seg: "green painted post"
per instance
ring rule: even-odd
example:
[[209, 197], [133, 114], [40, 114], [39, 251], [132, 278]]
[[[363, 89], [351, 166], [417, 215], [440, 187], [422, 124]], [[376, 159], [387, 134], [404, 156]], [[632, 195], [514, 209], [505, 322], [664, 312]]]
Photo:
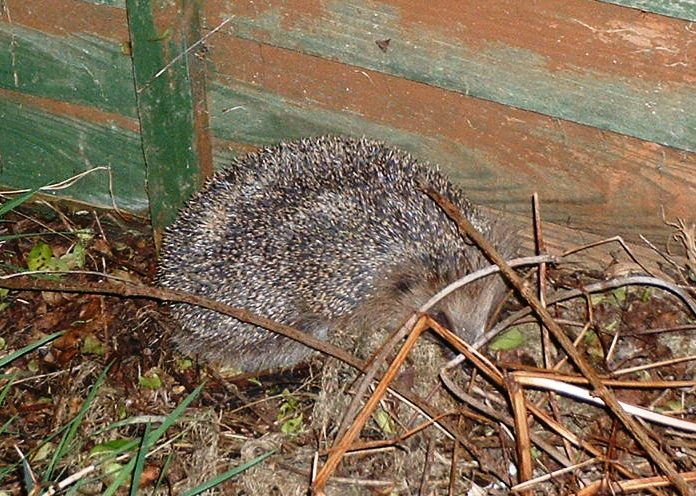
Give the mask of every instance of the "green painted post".
[[146, 177], [151, 217], [157, 247], [161, 238], [162, 229], [175, 218], [178, 210], [189, 196], [199, 187], [204, 178], [212, 173], [212, 158], [205, 101], [204, 73], [196, 53], [197, 47], [185, 53], [199, 38], [199, 3], [193, 0], [178, 0], [174, 2], [159, 0], [126, 0], [138, 111], [146, 169]]

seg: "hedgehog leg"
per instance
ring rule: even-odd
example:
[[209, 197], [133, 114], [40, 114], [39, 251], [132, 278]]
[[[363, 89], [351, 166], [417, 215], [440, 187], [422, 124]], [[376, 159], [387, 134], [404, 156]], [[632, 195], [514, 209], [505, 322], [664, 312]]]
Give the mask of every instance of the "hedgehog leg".
[[[298, 317], [292, 325], [303, 332], [315, 338], [322, 340], [328, 340], [330, 332], [330, 327], [324, 318], [315, 314], [303, 314]], [[277, 358], [278, 362], [277, 366], [284, 367], [295, 365], [309, 358], [314, 352], [314, 350], [298, 342], [285, 338], [281, 340], [286, 344], [280, 352], [280, 354]]]
[[[255, 328], [244, 332], [245, 336], [262, 334], [264, 337], [249, 340], [245, 345], [237, 349], [230, 356], [230, 361], [247, 372], [258, 372], [263, 370], [289, 368], [306, 360], [314, 353], [312, 349], [298, 342], [264, 329], [251, 326]], [[296, 314], [294, 318], [284, 319], [283, 322], [296, 328], [305, 333], [318, 339], [324, 340], [328, 338], [330, 328], [325, 319], [320, 316], [312, 314]]]
[[316, 314], [303, 314], [294, 325], [299, 329], [308, 334], [318, 339], [325, 340], [329, 339], [329, 333], [330, 327], [325, 318]]

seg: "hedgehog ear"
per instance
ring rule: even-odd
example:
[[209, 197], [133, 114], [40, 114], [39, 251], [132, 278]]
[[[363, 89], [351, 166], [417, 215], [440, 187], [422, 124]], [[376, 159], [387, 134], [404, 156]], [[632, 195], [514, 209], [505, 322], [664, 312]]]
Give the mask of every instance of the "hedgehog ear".
[[406, 276], [402, 276], [397, 278], [394, 284], [395, 289], [401, 293], [405, 294], [410, 292], [413, 286], [414, 281], [410, 278]]
[[421, 282], [420, 278], [406, 272], [401, 274], [394, 279], [393, 286], [396, 291], [401, 294], [406, 295], [412, 294], [414, 290], [418, 289]]

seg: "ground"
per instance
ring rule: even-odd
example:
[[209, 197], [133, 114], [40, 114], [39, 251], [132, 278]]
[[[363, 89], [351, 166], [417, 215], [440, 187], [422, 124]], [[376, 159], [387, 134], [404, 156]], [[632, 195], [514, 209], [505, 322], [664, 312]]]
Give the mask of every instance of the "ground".
[[[42, 494], [52, 488], [66, 494], [122, 494], [137, 485], [141, 494], [181, 494], [250, 461], [258, 464], [207, 489], [209, 494], [302, 494], [309, 483], [314, 453], [320, 451], [320, 466], [356, 386], [356, 371], [333, 360], [316, 359], [293, 370], [265, 374], [258, 377], [234, 376], [178, 353], [168, 340], [173, 325], [165, 305], [152, 299], [39, 291], [3, 291], [0, 295], [0, 489], [0, 494]], [[506, 373], [507, 383], [496, 385], [468, 366], [456, 368], [452, 374], [461, 391], [443, 389], [437, 375], [450, 354], [431, 338], [419, 344], [392, 385], [422, 397], [444, 412], [451, 428], [459, 431], [464, 448], [431, 425], [409, 436], [403, 435], [425, 421], [402, 399], [387, 395], [361, 432], [360, 442], [388, 440], [384, 443], [345, 458], [332, 478], [327, 494], [476, 494], [476, 488], [503, 495], [517, 482], [518, 457], [508, 397], [511, 372], [534, 370], [577, 375], [576, 370], [562, 360], [563, 355], [554, 348], [544, 366], [536, 321], [525, 317], [484, 351], [493, 364]], [[668, 381], [693, 381], [696, 320], [677, 296], [656, 286], [635, 285], [612, 288], [551, 306], [552, 313], [603, 379], [625, 380], [613, 385], [620, 400], [686, 420], [696, 421], [693, 383], [664, 383]], [[0, 276], [30, 270], [71, 271], [62, 275], [34, 274], [35, 281], [49, 279], [77, 284], [97, 282], [103, 272], [127, 281], [151, 285], [157, 266], [148, 224], [108, 212], [38, 203], [9, 211], [0, 220]], [[658, 475], [643, 451], [607, 410], [561, 396], [553, 396], [526, 388], [525, 395], [566, 429], [564, 440], [537, 420], [529, 420], [533, 477], [563, 468], [564, 458], [579, 466], [540, 485], [548, 494], [568, 494], [603, 479], [608, 482]], [[649, 424], [661, 450], [682, 474], [696, 469], [696, 453], [691, 441], [677, 428]], [[556, 267], [547, 272], [548, 297], [566, 290], [606, 281], [616, 264], [601, 268]], [[693, 299], [694, 289], [686, 269], [684, 279], [675, 278]], [[520, 310], [524, 305], [511, 296], [502, 315]]]

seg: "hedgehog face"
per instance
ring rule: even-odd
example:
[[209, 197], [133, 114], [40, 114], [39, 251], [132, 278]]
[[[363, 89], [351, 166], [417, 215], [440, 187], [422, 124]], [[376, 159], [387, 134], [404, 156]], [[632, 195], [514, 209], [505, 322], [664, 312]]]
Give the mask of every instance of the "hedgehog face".
[[[481, 280], [460, 289], [445, 299], [438, 308], [435, 315], [439, 316], [438, 323], [443, 321], [449, 323], [448, 328], [467, 342], [473, 342], [485, 332], [487, 323], [492, 313], [501, 302], [505, 294], [505, 287], [502, 280], [487, 281]], [[496, 275], [488, 277], [500, 277]]]

